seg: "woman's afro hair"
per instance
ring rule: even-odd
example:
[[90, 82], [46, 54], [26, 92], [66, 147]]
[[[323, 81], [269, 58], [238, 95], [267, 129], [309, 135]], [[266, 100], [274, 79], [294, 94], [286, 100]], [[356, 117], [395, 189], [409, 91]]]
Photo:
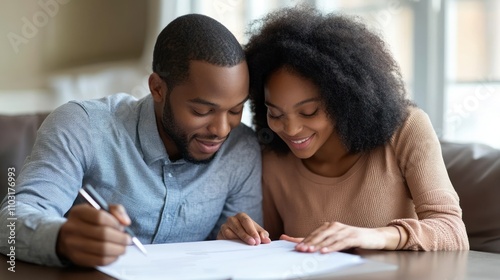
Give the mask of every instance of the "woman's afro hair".
[[254, 117], [253, 121], [261, 143], [275, 151], [287, 154], [289, 150], [285, 143], [268, 128], [267, 121], [267, 109], [265, 105], [264, 92], [265, 83], [271, 74], [282, 68], [311, 81], [318, 87], [321, 99], [336, 131], [349, 152], [354, 153], [366, 152], [388, 142], [407, 115], [407, 107], [414, 105], [407, 99], [399, 67], [383, 41], [356, 18], [333, 14], [323, 15], [315, 9], [307, 7], [295, 7], [282, 9], [269, 14], [262, 19], [253, 23], [249, 32], [250, 38], [244, 48], [250, 73], [250, 100]]

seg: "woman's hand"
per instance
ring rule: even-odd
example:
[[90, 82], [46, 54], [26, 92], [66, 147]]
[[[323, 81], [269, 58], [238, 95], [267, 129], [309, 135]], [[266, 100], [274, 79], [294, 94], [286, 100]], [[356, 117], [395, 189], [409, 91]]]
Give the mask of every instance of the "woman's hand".
[[228, 218], [225, 224], [222, 225], [220, 230], [217, 236], [217, 239], [232, 240], [237, 239], [241, 240], [250, 245], [256, 245], [270, 243], [269, 233], [254, 221], [245, 213], [239, 213], [234, 216]]
[[[395, 250], [401, 241], [401, 237], [398, 229], [394, 226], [379, 228], [363, 228], [346, 225], [338, 222], [327, 222], [318, 228], [296, 245], [295, 250], [303, 252], [314, 252], [318, 251], [324, 253], [339, 251], [352, 248], [375, 249], [384, 249]], [[401, 232], [405, 232], [405, 238], [407, 233], [400, 227]]]
[[301, 238], [291, 237], [285, 234], [283, 234], [280, 236], [280, 240], [284, 240], [296, 243], [298, 243], [302, 242], [304, 238]]

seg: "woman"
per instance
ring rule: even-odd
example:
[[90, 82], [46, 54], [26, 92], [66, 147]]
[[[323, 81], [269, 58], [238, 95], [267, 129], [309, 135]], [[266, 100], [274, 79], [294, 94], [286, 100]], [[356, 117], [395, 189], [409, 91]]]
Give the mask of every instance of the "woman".
[[[263, 146], [263, 194], [264, 226], [271, 239], [285, 239], [299, 242], [295, 249], [306, 252], [319, 251], [323, 253], [356, 247], [368, 249], [403, 250], [467, 250], [469, 246], [458, 197], [448, 177], [441, 154], [440, 145], [427, 115], [407, 99], [399, 68], [381, 39], [356, 20], [348, 17], [330, 14], [325, 16], [312, 9], [294, 8], [271, 13], [262, 20], [260, 29], [254, 30], [245, 49], [251, 77], [250, 95], [256, 128]], [[239, 238], [250, 244], [268, 243], [267, 232], [242, 213], [228, 220], [219, 233], [219, 238]]]

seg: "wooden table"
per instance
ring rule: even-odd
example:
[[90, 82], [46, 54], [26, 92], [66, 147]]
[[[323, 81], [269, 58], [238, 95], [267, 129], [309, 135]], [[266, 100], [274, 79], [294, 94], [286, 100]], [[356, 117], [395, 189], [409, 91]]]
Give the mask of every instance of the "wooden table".
[[[489, 253], [474, 251], [430, 252], [390, 251], [374, 251], [357, 249], [350, 252], [361, 256], [370, 261], [361, 265], [346, 268], [327, 276], [323, 276], [317, 279], [390, 279], [423, 279], [427, 280], [434, 279], [500, 279], [500, 254]], [[73, 280], [86, 279], [100, 280], [105, 279], [114, 279], [94, 269], [73, 267], [65, 268], [59, 268], [40, 266], [16, 260], [15, 273], [8, 271], [8, 258], [0, 254], [0, 279], [42, 279], [46, 280], [55, 279], [69, 279]], [[392, 264], [398, 266], [391, 270], [377, 271], [377, 262]]]

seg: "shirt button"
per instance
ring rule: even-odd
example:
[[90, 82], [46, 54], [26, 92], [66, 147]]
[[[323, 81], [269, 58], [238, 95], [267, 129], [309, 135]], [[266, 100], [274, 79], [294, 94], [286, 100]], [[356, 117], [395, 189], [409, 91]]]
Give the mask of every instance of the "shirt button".
[[174, 176], [170, 173], [168, 173], [168, 177], [170, 177], [170, 178]]

